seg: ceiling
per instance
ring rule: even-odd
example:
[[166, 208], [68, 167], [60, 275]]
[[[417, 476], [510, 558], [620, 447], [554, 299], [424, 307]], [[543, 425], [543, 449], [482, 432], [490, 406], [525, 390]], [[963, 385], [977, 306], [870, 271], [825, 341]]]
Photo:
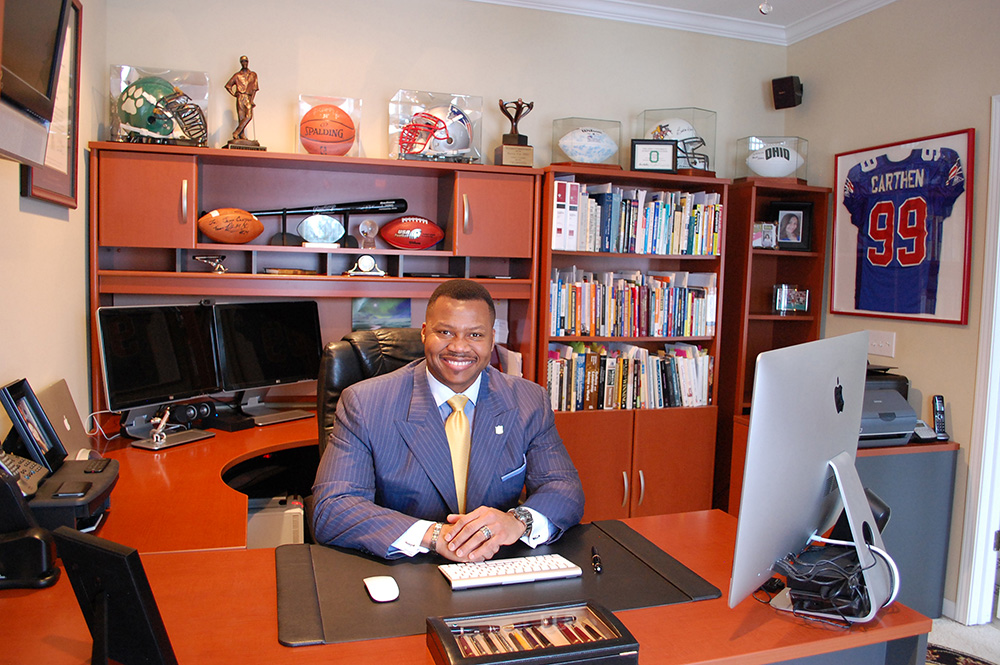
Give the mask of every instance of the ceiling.
[[566, 13], [584, 16], [629, 22], [786, 46], [867, 13], [890, 3], [895, 0], [767, 0], [773, 8], [766, 16], [759, 11], [760, 0], [471, 0], [479, 2]]

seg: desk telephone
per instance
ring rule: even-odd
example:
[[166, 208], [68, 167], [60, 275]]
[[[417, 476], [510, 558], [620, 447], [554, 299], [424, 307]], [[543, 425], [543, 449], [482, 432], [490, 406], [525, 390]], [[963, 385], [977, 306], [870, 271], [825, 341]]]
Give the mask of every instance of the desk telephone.
[[0, 469], [15, 478], [23, 496], [29, 497], [35, 494], [39, 485], [48, 475], [48, 469], [44, 466], [35, 461], [0, 449]]

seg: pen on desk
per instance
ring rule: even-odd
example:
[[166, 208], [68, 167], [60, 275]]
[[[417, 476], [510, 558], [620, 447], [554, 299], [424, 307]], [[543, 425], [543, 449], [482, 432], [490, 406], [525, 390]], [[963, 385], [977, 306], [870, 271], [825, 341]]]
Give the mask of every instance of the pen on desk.
[[566, 640], [571, 644], [575, 644], [581, 641], [573, 629], [565, 625], [560, 624], [558, 627], [560, 631]]
[[582, 623], [587, 632], [596, 640], [601, 640], [601, 635], [588, 623]]
[[516, 631], [511, 631], [510, 636], [511, 638], [517, 646], [518, 650], [524, 651], [531, 650], [530, 646]]
[[467, 639], [461, 635], [456, 635], [456, 641], [459, 646], [461, 652], [463, 656], [469, 657], [473, 657], [476, 655], [471, 648], [468, 643]]
[[509, 629], [523, 629], [536, 626], [548, 626], [575, 622], [577, 617], [571, 616], [558, 616], [556, 617], [546, 617], [542, 619], [531, 620], [507, 625], [505, 627]]
[[596, 546], [592, 546], [592, 564], [595, 574], [599, 574], [602, 573], [603, 567], [601, 558], [597, 550]]

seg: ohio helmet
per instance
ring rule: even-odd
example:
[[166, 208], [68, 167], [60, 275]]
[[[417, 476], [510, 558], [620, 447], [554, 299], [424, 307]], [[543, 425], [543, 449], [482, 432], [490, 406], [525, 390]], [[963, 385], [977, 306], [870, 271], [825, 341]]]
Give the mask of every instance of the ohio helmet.
[[656, 125], [649, 133], [649, 138], [657, 140], [673, 140], [677, 142], [677, 168], [709, 169], [709, 159], [707, 155], [701, 153], [697, 150], [706, 145], [704, 139], [699, 136], [691, 123], [680, 118], [670, 118]]
[[201, 144], [206, 143], [208, 132], [204, 112], [185, 93], [163, 78], [153, 76], [142, 78], [128, 85], [119, 96], [116, 103], [116, 114], [123, 130], [131, 141], [165, 141], [169, 139], [182, 139]]

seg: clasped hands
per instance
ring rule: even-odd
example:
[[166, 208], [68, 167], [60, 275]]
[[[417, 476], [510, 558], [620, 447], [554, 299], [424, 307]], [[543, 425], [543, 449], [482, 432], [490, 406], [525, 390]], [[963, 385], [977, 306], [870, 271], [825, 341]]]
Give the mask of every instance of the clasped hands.
[[[511, 514], [491, 507], [481, 506], [467, 514], [450, 514], [442, 528], [436, 547], [436, 552], [447, 559], [458, 562], [484, 561], [492, 558], [499, 550], [501, 546], [513, 544], [522, 536], [525, 530], [524, 524]], [[432, 527], [425, 536], [425, 543], [430, 541]]]

